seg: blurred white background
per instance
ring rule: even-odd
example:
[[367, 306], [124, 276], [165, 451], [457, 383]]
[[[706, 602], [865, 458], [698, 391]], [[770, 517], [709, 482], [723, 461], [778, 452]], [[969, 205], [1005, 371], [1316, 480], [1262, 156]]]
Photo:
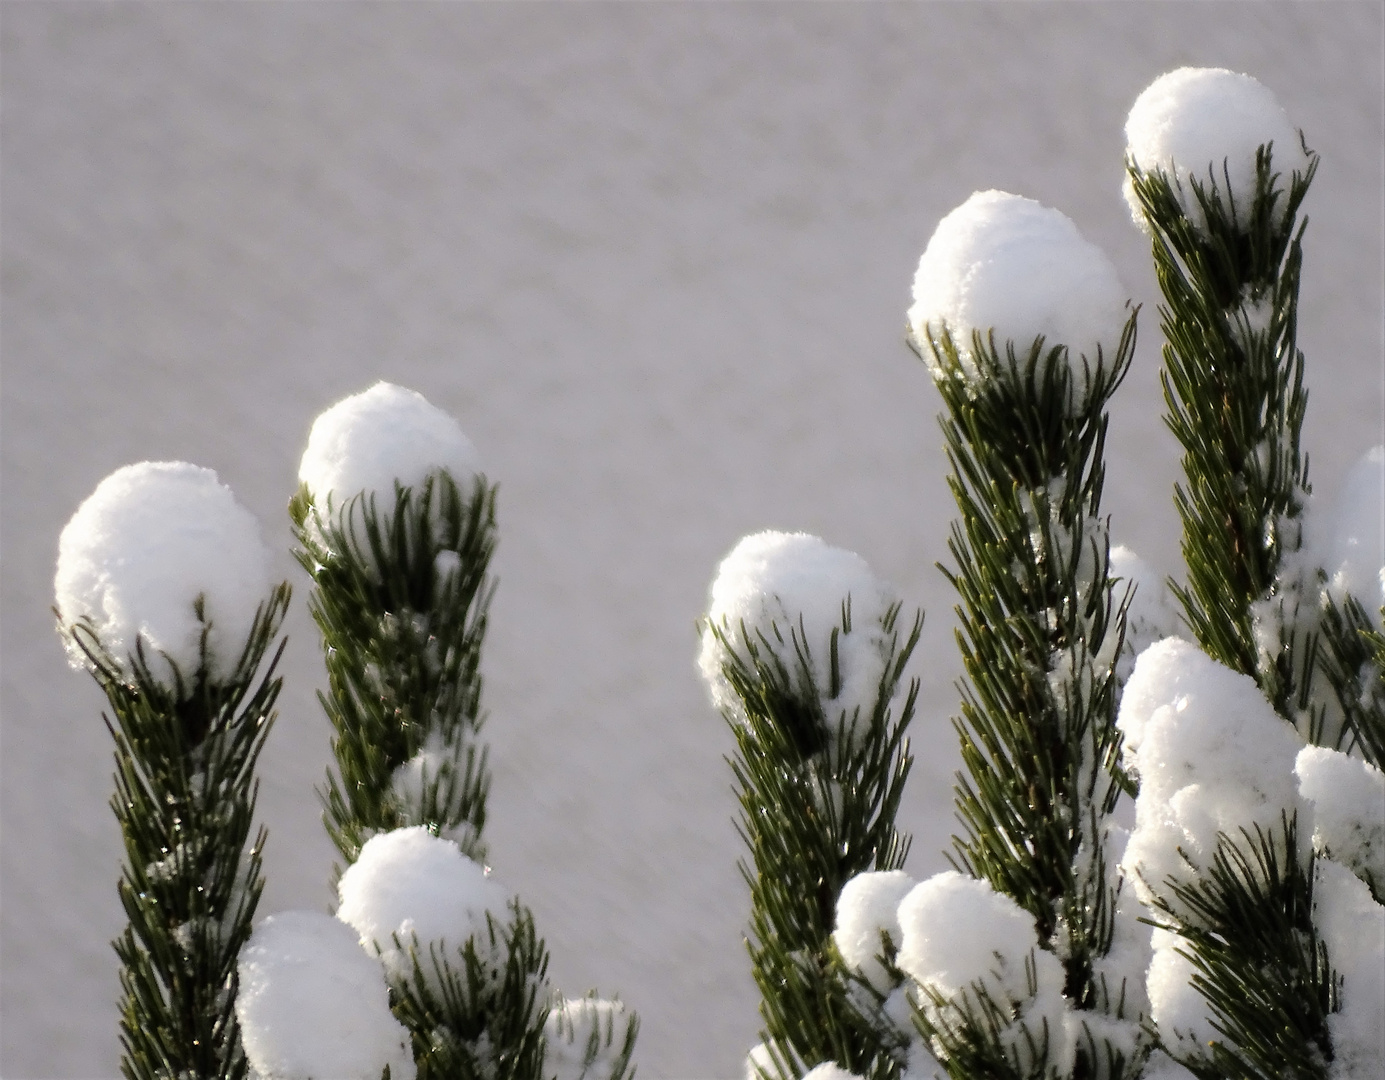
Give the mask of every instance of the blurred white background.
[[1382, 434], [1382, 6], [1365, 3], [1147, 4], [6, 4], [0, 13], [3, 155], [0, 159], [3, 682], [0, 686], [0, 1072], [10, 1078], [116, 1076], [119, 835], [110, 811], [111, 749], [96, 685], [67, 667], [49, 613], [58, 532], [77, 506], [113, 468], [142, 459], [184, 459], [213, 468], [259, 516], [296, 591], [280, 717], [262, 765], [269, 884], [259, 912], [328, 905], [331, 856], [313, 789], [329, 763], [328, 728], [313, 695], [323, 676], [303, 578], [289, 559], [286, 505], [313, 416], [382, 377], [417, 389], [461, 420], [501, 486], [500, 584], [484, 666], [495, 779], [488, 833], [495, 873], [532, 905], [563, 989], [617, 991], [643, 1015], [639, 1073], [649, 1078], [736, 1077], [759, 1024], [742, 940], [748, 909], [725, 755], [732, 743], [694, 673], [695, 625], [718, 561], [746, 531], [801, 528], [858, 551], [929, 615], [914, 667], [925, 688], [913, 738], [918, 757], [902, 824], [914, 831], [913, 874], [940, 870], [951, 822], [956, 658], [949, 589], [938, 570], [952, 513], [935, 417], [940, 400], [901, 339], [914, 266], [937, 220], [976, 189], [1003, 187], [1060, 208], [1109, 253], [1143, 312], [1136, 364], [1114, 405], [1107, 502], [1115, 535], [1164, 571], [1178, 573], [1177, 448], [1161, 424], [1157, 296], [1147, 250], [1120, 197], [1124, 114], [1160, 72], [1189, 63], [1252, 73], [1272, 88], [1323, 160], [1310, 200], [1300, 331], [1311, 392], [1306, 440], [1318, 493], [1331, 498], [1347, 466]]

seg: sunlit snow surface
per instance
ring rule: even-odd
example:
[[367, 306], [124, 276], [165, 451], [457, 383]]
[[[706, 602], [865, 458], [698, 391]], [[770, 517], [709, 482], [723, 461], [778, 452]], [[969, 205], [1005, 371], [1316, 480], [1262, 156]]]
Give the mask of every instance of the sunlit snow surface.
[[1188, 63], [1248, 72], [1268, 85], [1324, 161], [1309, 198], [1299, 333], [1311, 393], [1306, 432], [1316, 496], [1330, 504], [1362, 450], [1380, 442], [1382, 10], [1367, 2], [1326, 5], [1010, 5], [7, 5], [0, 26], [4, 153], [0, 157], [4, 316], [0, 321], [0, 718], [0, 1075], [17, 1078], [118, 1076], [117, 962], [119, 837], [110, 810], [111, 745], [92, 680], [67, 668], [50, 612], [58, 534], [102, 478], [131, 461], [183, 459], [214, 469], [258, 519], [295, 594], [279, 719], [260, 764], [267, 889], [259, 911], [330, 910], [333, 852], [315, 792], [330, 761], [329, 728], [313, 693], [326, 682], [284, 513], [315, 416], [382, 379], [417, 391], [463, 426], [499, 487], [499, 581], [485, 653], [483, 706], [495, 773], [486, 838], [495, 875], [529, 904], [552, 953], [551, 979], [571, 995], [593, 986], [640, 1012], [639, 1076], [652, 1080], [737, 1077], [760, 1024], [743, 941], [748, 912], [726, 755], [733, 745], [693, 666], [709, 580], [740, 537], [768, 528], [810, 531], [859, 554], [928, 620], [910, 672], [924, 679], [901, 825], [915, 835], [906, 870], [920, 880], [942, 869], [952, 820], [958, 661], [945, 564], [950, 501], [931, 381], [903, 342], [912, 274], [938, 221], [976, 190], [1007, 189], [1063, 211], [1108, 255], [1142, 314], [1135, 365], [1113, 401], [1103, 513], [1159, 577], [1178, 570], [1178, 527], [1170, 496], [1180, 453], [1161, 423], [1157, 294], [1147, 247], [1119, 195], [1126, 114], [1154, 77]]
[[[74, 513], [59, 538], [55, 590], [59, 618], [68, 627], [86, 620], [106, 652], [128, 675], [139, 644], [152, 675], [172, 687], [176, 675], [190, 686], [202, 665], [202, 634], [206, 629], [206, 662], [212, 678], [231, 674], [245, 649], [259, 607], [270, 598], [269, 555], [256, 520], [212, 471], [182, 462], [144, 462], [119, 468], [103, 480]], [[74, 667], [90, 662], [74, 646], [71, 650]]]

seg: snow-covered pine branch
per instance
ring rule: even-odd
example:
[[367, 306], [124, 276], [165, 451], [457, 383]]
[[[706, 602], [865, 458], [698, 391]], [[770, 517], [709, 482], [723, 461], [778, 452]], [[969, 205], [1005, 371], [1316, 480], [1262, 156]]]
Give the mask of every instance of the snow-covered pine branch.
[[[455, 420], [411, 390], [381, 383], [330, 407], [314, 423], [300, 468], [300, 489], [290, 505], [299, 561], [314, 579], [310, 607], [323, 637], [330, 692], [321, 698], [333, 727], [337, 770], [323, 796], [327, 828], [348, 866], [339, 876], [339, 916], [358, 930], [363, 945], [382, 960], [394, 1015], [410, 1030], [418, 1080], [464, 1077], [528, 1080], [570, 1076], [625, 1080], [638, 1030], [638, 1016], [620, 1011], [574, 1053], [582, 1007], [572, 1010], [546, 982], [548, 954], [528, 909], [498, 886], [480, 864], [488, 787], [487, 749], [480, 739], [480, 658], [493, 584], [487, 572], [495, 544], [495, 490], [482, 475], [476, 451]], [[550, 1008], [571, 1021], [546, 1026]]]
[[[934, 974], [927, 964], [899, 965], [911, 979], [916, 1023], [927, 1042], [915, 1051], [929, 1070], [961, 1078], [977, 1075], [1121, 1077], [1138, 1075], [1147, 1050], [1142, 1028], [1144, 934], [1115, 867], [1123, 837], [1111, 818], [1127, 782], [1117, 767], [1119, 736], [1114, 723], [1128, 586], [1117, 588], [1101, 499], [1108, 404], [1133, 354], [1135, 323], [1112, 265], [1063, 214], [1018, 196], [992, 191], [974, 195], [940, 222], [920, 261], [909, 318], [909, 341], [928, 366], [947, 406], [941, 422], [953, 474], [949, 481], [960, 512], [949, 546], [957, 567], [948, 574], [960, 596], [961, 642], [966, 679], [959, 727], [966, 777], [959, 777], [957, 863], [986, 884], [944, 877], [920, 885], [948, 898], [959, 890], [981, 891], [1029, 918], [1026, 941], [994, 946], [1020, 981], [1002, 990], [980, 984], [981, 968], [960, 978]], [[967, 905], [920, 902], [911, 892], [898, 910], [902, 934], [955, 937], [969, 931], [945, 921]], [[984, 954], [991, 931], [983, 918], [971, 930]], [[1156, 633], [1157, 604], [1150, 604], [1141, 632]], [[1128, 573], [1140, 563], [1123, 552]]]
[[1127, 193], [1138, 224], [1150, 235], [1164, 299], [1165, 389], [1171, 427], [1183, 445], [1185, 480], [1176, 492], [1189, 582], [1178, 593], [1199, 647], [1175, 638], [1152, 647], [1139, 658], [1120, 710], [1128, 763], [1140, 779], [1137, 824], [1123, 863], [1161, 924], [1147, 985], [1162, 1044], [1182, 1066], [1168, 1065], [1160, 1076], [1361, 1078], [1379, 1076], [1385, 1064], [1385, 910], [1379, 903], [1375, 838], [1385, 836], [1385, 783], [1376, 767], [1341, 748], [1378, 760], [1382, 677], [1364, 633], [1379, 626], [1349, 588], [1365, 591], [1374, 608], [1381, 561], [1380, 496], [1350, 482], [1339, 522], [1315, 542], [1301, 432], [1306, 400], [1295, 330], [1303, 228], [1296, 216], [1318, 163], [1268, 90], [1248, 77], [1219, 69], [1181, 69], [1159, 78], [1138, 99], [1127, 123]]
[[1189, 579], [1177, 591], [1198, 644], [1214, 658], [1257, 679], [1277, 708], [1316, 741], [1335, 742], [1340, 733], [1321, 731], [1322, 716], [1312, 708], [1313, 636], [1297, 627], [1300, 606], [1315, 607], [1303, 593], [1306, 568], [1300, 564], [1303, 517], [1310, 489], [1300, 439], [1306, 401], [1303, 354], [1296, 347], [1298, 289], [1302, 262], [1300, 208], [1318, 164], [1271, 93], [1254, 79], [1225, 70], [1183, 68], [1160, 77], [1136, 100], [1127, 121], [1126, 192], [1136, 223], [1152, 237], [1154, 259], [1163, 295], [1164, 383], [1170, 427], [1184, 448], [1184, 478], [1174, 496], [1184, 527], [1183, 552]]
[[487, 569], [495, 546], [495, 490], [481, 474], [478, 454], [455, 420], [413, 391], [382, 382], [333, 406], [315, 420], [300, 467], [301, 488], [290, 505], [299, 561], [314, 580], [309, 606], [321, 632], [330, 686], [322, 701], [333, 727], [337, 769], [323, 794], [328, 832], [348, 864], [375, 832], [423, 824], [481, 858], [489, 778], [486, 749], [480, 740], [480, 657], [492, 589]]
[[751, 892], [751, 967], [762, 996], [763, 1042], [746, 1064], [750, 1075], [792, 1080], [823, 1061], [881, 1077], [897, 1075], [898, 1063], [883, 1049], [867, 1014], [876, 1004], [855, 995], [830, 946], [838, 895], [848, 880], [865, 870], [893, 870], [902, 865], [909, 841], [893, 824], [911, 762], [905, 731], [914, 713], [917, 682], [898, 700], [903, 670], [921, 632], [921, 613], [906, 632], [898, 623], [902, 603], [859, 556], [806, 534], [766, 532], [745, 537], [720, 565], [703, 625], [699, 667], [738, 744], [731, 763], [741, 808], [740, 829], [751, 855], [740, 867]]
[[255, 764], [273, 722], [280, 680], [273, 675], [279, 652], [260, 670], [289, 602], [288, 584], [273, 586], [258, 524], [211, 471], [181, 462], [144, 463], [123, 467], [104, 479], [62, 530], [55, 587], [58, 627], [74, 664], [89, 669], [106, 694], [114, 718], [106, 719], [116, 744], [116, 792], [112, 803], [124, 837], [126, 862], [117, 888], [130, 923], [114, 945], [121, 961], [123, 1074], [132, 1080], [178, 1075], [241, 1080], [248, 1070], [235, 1015], [237, 954], [248, 937], [260, 894], [263, 829], [249, 842], [256, 796]]

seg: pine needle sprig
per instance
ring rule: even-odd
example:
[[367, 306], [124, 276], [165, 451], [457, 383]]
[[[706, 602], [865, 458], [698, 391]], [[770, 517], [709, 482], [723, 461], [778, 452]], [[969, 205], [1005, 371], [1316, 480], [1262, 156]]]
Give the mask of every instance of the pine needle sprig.
[[1202, 221], [1195, 221], [1185, 212], [1181, 182], [1159, 171], [1145, 172], [1127, 161], [1131, 182], [1153, 239], [1153, 255], [1164, 304], [1160, 311], [1165, 338], [1163, 382], [1170, 428], [1184, 449], [1184, 482], [1176, 487], [1175, 502], [1183, 523], [1183, 553], [1189, 576], [1186, 586], [1173, 585], [1190, 628], [1207, 654], [1233, 669], [1255, 677], [1282, 715], [1305, 727], [1303, 683], [1311, 678], [1314, 640], [1294, 629], [1298, 599], [1280, 571], [1301, 546], [1302, 515], [1311, 488], [1300, 436], [1307, 399], [1303, 355], [1295, 343], [1304, 228], [1296, 218], [1319, 162], [1304, 146], [1310, 165], [1288, 179], [1287, 190], [1274, 168], [1270, 144], [1257, 151], [1255, 189], [1250, 208], [1236, 207], [1226, 165], [1220, 178], [1210, 166], [1206, 181], [1188, 180]]
[[450, 950], [445, 943], [430, 943], [425, 952], [416, 939], [394, 943], [410, 957], [408, 974], [391, 978], [392, 1005], [397, 1017], [411, 1030], [419, 1080], [542, 1080], [545, 1047], [544, 1024], [548, 1014], [547, 948], [536, 932], [531, 913], [517, 900], [511, 901], [511, 919], [504, 923], [487, 912], [487, 929]]
[[1329, 684], [1342, 715], [1341, 733], [1347, 749], [1358, 753], [1378, 769], [1385, 769], [1385, 653], [1377, 623], [1355, 597], [1348, 596], [1340, 603], [1329, 594], [1325, 598], [1320, 627], [1319, 669]]
[[165, 655], [172, 679], [155, 677], [141, 637], [124, 665], [109, 653], [87, 619], [58, 630], [85, 656], [112, 709], [105, 721], [116, 745], [115, 794], [111, 803], [124, 840], [125, 864], [117, 887], [129, 924], [112, 945], [120, 959], [122, 1075], [130, 1080], [187, 1076], [241, 1080], [249, 1073], [235, 1013], [237, 954], [248, 939], [262, 888], [263, 827], [250, 839], [259, 786], [253, 772], [275, 718], [274, 707], [282, 682], [275, 672], [285, 644], [282, 640], [261, 673], [261, 666], [286, 613], [291, 590], [285, 582], [260, 606], [241, 654], [228, 675], [213, 678], [208, 645], [210, 627], [200, 595], [193, 606], [201, 628], [198, 670], [187, 674]]
[[[888, 651], [869, 715], [856, 708], [831, 715], [831, 702], [841, 690], [838, 639], [851, 631], [850, 598], [843, 602], [841, 626], [832, 630], [828, 657], [811, 656], [804, 628], [770, 624], [771, 636], [707, 624], [726, 652], [721, 672], [743, 705], [742, 715], [727, 715], [738, 748], [730, 763], [741, 808], [738, 830], [751, 855], [739, 865], [752, 897], [751, 932], [748, 942], [754, 978], [762, 994], [763, 1040], [779, 1077], [790, 1080], [825, 1060], [862, 1075], [894, 1076], [899, 1064], [881, 1058], [878, 1033], [853, 1001], [852, 981], [831, 943], [838, 897], [848, 880], [865, 871], [899, 869], [910, 844], [894, 823], [912, 760], [905, 734], [916, 707], [919, 683], [912, 681], [897, 711], [891, 704], [923, 625], [921, 612], [905, 634], [898, 624], [900, 604], [892, 605], [881, 620]], [[824, 664], [828, 679], [814, 677]]]
[[[964, 760], [957, 782], [957, 815], [964, 832], [954, 839], [953, 865], [1011, 897], [1033, 916], [1041, 945], [1061, 955], [1066, 972], [1065, 994], [1077, 1009], [1097, 1009], [1125, 1019], [1122, 990], [1093, 977], [1093, 962], [1111, 949], [1117, 896], [1104, 851], [1107, 818], [1134, 783], [1120, 768], [1120, 735], [1114, 724], [1118, 690], [1114, 662], [1123, 642], [1128, 593], [1118, 596], [1110, 578], [1108, 527], [1100, 512], [1109, 401], [1126, 374], [1134, 349], [1136, 312], [1131, 312], [1114, 355], [1070, 361], [1065, 349], [1036, 340], [1024, 353], [974, 332], [966, 365], [946, 328], [909, 343], [933, 370], [947, 410], [940, 418], [950, 467], [949, 485], [960, 512], [948, 544], [956, 570], [942, 569], [960, 597], [957, 637], [965, 669], [960, 717], [954, 720]], [[1000, 1016], [979, 997], [954, 1036], [935, 1033], [920, 1010], [914, 1016], [957, 1075], [1027, 1075], [988, 1034]], [[1121, 1075], [1134, 1064], [1092, 1038], [1079, 1042], [1075, 1075]], [[1118, 1069], [1104, 1074], [1099, 1060]]]
[[[321, 792], [327, 828], [344, 860], [354, 862], [362, 844], [377, 832], [419, 824], [453, 840], [472, 858], [485, 856], [482, 838], [490, 780], [486, 747], [478, 737], [482, 726], [480, 656], [494, 584], [487, 571], [495, 546], [495, 489], [478, 476], [466, 491], [444, 470], [437, 470], [415, 488], [396, 485], [392, 507], [380, 508], [374, 495], [359, 495], [339, 509], [315, 507], [305, 487], [289, 505], [298, 547], [294, 555], [315, 581], [309, 607], [322, 635], [330, 689], [319, 697], [333, 728], [337, 769]], [[399, 770], [426, 750], [419, 776], [403, 782]]]
[[1193, 982], [1212, 1010], [1213, 1026], [1226, 1040], [1212, 1043], [1210, 1057], [1185, 1058], [1183, 1063], [1203, 1080], [1268, 1080], [1326, 1078], [1333, 1055], [1327, 1017], [1338, 1009], [1339, 984], [1312, 918], [1315, 856], [1300, 860], [1297, 818], [1285, 812], [1279, 830], [1243, 830], [1237, 839], [1221, 833], [1211, 865], [1197, 877], [1168, 882], [1170, 894], [1193, 919], [1176, 917], [1170, 899], [1156, 900], [1156, 907], [1167, 919], [1165, 926], [1189, 944], [1183, 954], [1194, 966]]

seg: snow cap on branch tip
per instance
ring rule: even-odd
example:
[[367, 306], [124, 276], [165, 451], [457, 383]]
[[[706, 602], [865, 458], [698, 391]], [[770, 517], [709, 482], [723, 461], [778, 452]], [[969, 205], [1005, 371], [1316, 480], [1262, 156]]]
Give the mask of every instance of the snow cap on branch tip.
[[[544, 1025], [545, 1046], [544, 1073], [546, 1080], [609, 1080], [624, 1048], [628, 1020], [624, 1003], [587, 996], [573, 999], [561, 998], [551, 1007]], [[595, 1034], [598, 1052], [589, 1063], [586, 1056]]]
[[378, 1080], [387, 1064], [396, 1080], [413, 1080], [416, 1074], [409, 1032], [391, 1013], [388, 987], [380, 964], [362, 951], [351, 928], [329, 915], [308, 911], [290, 911], [267, 917], [257, 926], [238, 958], [239, 989], [236, 1004], [243, 1046], [254, 1072], [265, 1080], [310, 1080], [321, 1076], [347, 1080]]
[[[1059, 957], [1040, 948], [1033, 918], [1010, 897], [994, 890], [988, 882], [949, 870], [925, 880], [907, 894], [897, 910], [903, 938], [897, 959], [898, 967], [921, 985], [923, 992], [915, 995], [925, 1014], [939, 1028], [955, 1030], [969, 1004], [974, 1011], [978, 988], [1006, 1013], [1015, 1016], [1014, 1023], [996, 1034], [1005, 1049], [1027, 1068], [1038, 1063], [1029, 1059], [1047, 1031], [1047, 1061], [1060, 1076], [1070, 1068], [1075, 1054], [1074, 1031], [1063, 990], [1065, 974]], [[944, 1000], [935, 1004], [932, 994]]]
[[888, 935], [895, 948], [899, 947], [902, 936], [898, 916], [899, 904], [916, 884], [913, 878], [901, 870], [863, 872], [850, 879], [843, 888], [837, 903], [833, 940], [847, 966], [859, 972], [878, 990], [886, 992], [891, 988], [887, 973], [878, 956], [882, 949], [882, 933]]
[[[1224, 69], [1183, 67], [1160, 76], [1141, 93], [1132, 107], [1126, 123], [1127, 157], [1142, 173], [1161, 172], [1169, 179], [1184, 211], [1203, 230], [1206, 222], [1191, 185], [1194, 180], [1204, 187], [1213, 181], [1224, 199], [1230, 190], [1238, 225], [1247, 225], [1256, 185], [1256, 153], [1261, 145], [1272, 144], [1272, 168], [1286, 180], [1293, 171], [1305, 172], [1310, 163], [1298, 133], [1272, 92], [1253, 77]], [[1128, 174], [1123, 189], [1135, 222], [1142, 230], [1149, 231]]]
[[[54, 590], [60, 619], [66, 629], [87, 618], [109, 656], [126, 669], [141, 637], [152, 675], [173, 685], [172, 663], [188, 683], [199, 669], [203, 626], [194, 607], [200, 596], [208, 630], [208, 673], [213, 679], [230, 675], [243, 655], [258, 609], [271, 591], [271, 556], [262, 539], [258, 522], [211, 470], [182, 462], [145, 462], [120, 468], [105, 478], [75, 512], [61, 533]], [[89, 666], [89, 661], [69, 639], [69, 655], [74, 666]]]
[[1073, 372], [1081, 372], [1081, 356], [1094, 365], [1099, 345], [1108, 363], [1117, 351], [1126, 319], [1126, 296], [1111, 262], [1101, 250], [1084, 238], [1070, 218], [1033, 200], [996, 190], [978, 192], [939, 221], [919, 263], [913, 286], [913, 304], [908, 313], [909, 329], [936, 379], [943, 374], [927, 342], [930, 331], [936, 337], [948, 330], [969, 379], [979, 377], [971, 343], [975, 331], [985, 338], [992, 331], [1002, 358], [1010, 341], [1019, 357], [1027, 356], [1036, 338], [1043, 336], [1045, 350], [1065, 345]]
[[300, 463], [299, 478], [320, 510], [338, 509], [362, 492], [392, 499], [396, 481], [403, 486], [419, 486], [431, 471], [445, 468], [462, 487], [481, 469], [479, 454], [453, 417], [429, 403], [420, 393], [381, 381], [364, 392], [343, 399], [318, 416], [312, 425], [307, 448]]
[[[455, 842], [435, 836], [425, 826], [414, 826], [377, 834], [365, 843], [356, 861], [343, 873], [338, 886], [339, 903], [337, 917], [358, 931], [361, 945], [373, 954], [377, 949], [387, 969], [396, 976], [407, 975], [411, 967], [407, 951], [415, 936], [426, 974], [432, 970], [427, 960], [429, 945], [446, 945], [449, 955], [464, 946], [468, 938], [476, 936], [478, 948], [487, 940], [487, 914], [501, 925], [508, 923], [510, 892], [489, 876], [484, 868], [463, 854]], [[394, 943], [397, 934], [402, 950]]]
[[[1190, 642], [1168, 637], [1143, 651], [1123, 693], [1117, 721], [1141, 784], [1136, 804], [1136, 826], [1121, 862], [1143, 903], [1165, 895], [1167, 882], [1209, 866], [1223, 834], [1244, 845], [1243, 833], [1264, 835], [1284, 857], [1306, 857], [1313, 829], [1311, 805], [1301, 800], [1293, 773], [1295, 759], [1304, 742], [1295, 729], [1275, 712], [1253, 679], [1216, 662]], [[1297, 821], [1297, 851], [1283, 852], [1284, 818]], [[1196, 922], [1195, 912], [1181, 912], [1180, 916]]]
[[[741, 655], [744, 634], [756, 648], [769, 647], [792, 675], [798, 673], [799, 660], [792, 636], [801, 634], [812, 666], [815, 687], [830, 723], [859, 706], [863, 717], [870, 716], [891, 645], [881, 623], [897, 599], [895, 592], [875, 574], [860, 555], [830, 545], [811, 534], [767, 531], [744, 537], [719, 565], [703, 630], [699, 666], [717, 707], [738, 715], [741, 706], [722, 669], [730, 659], [726, 644]], [[840, 693], [831, 696], [831, 643], [833, 631], [838, 630]], [[842, 632], [843, 609], [850, 599], [850, 633]]]

